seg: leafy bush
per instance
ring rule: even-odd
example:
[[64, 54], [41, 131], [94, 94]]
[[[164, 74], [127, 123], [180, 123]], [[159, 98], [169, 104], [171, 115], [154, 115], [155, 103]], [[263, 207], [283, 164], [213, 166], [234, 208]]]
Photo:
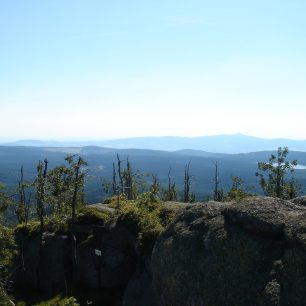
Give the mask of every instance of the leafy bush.
[[144, 193], [135, 201], [126, 202], [120, 205], [117, 217], [118, 224], [122, 224], [135, 234], [137, 234], [139, 249], [143, 255], [151, 254], [153, 248], [157, 237], [174, 218], [176, 214], [176, 210], [155, 199], [152, 202], [152, 198], [149, 193]]
[[77, 218], [77, 223], [80, 224], [84, 225], [97, 224], [104, 225], [106, 224], [112, 220], [112, 213], [105, 210], [101, 210], [95, 207], [91, 207], [90, 205], [84, 207], [80, 209]]
[[[114, 196], [106, 198], [103, 202], [103, 204], [105, 204], [109, 207], [114, 208], [118, 208], [118, 198], [117, 196]], [[126, 196], [125, 196], [121, 194], [120, 196], [119, 194], [119, 206], [123, 203], [127, 201], [127, 200]]]
[[15, 227], [15, 234], [17, 235], [19, 234], [24, 235], [30, 238], [32, 238], [36, 236], [39, 232], [40, 228], [40, 224], [39, 221], [32, 221], [30, 222], [26, 223], [28, 224], [22, 223], [20, 224]]
[[71, 217], [67, 215], [59, 215], [55, 214], [51, 216], [50, 216], [46, 219], [45, 230], [49, 232], [53, 232], [56, 234], [66, 234], [70, 231], [71, 227]]

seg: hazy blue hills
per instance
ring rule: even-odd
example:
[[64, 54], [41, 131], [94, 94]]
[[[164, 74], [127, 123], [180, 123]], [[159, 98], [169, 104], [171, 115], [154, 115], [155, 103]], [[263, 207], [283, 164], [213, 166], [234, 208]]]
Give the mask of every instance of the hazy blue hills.
[[189, 149], [217, 153], [243, 153], [260, 151], [273, 150], [280, 146], [286, 146], [295, 151], [306, 151], [306, 140], [278, 139], [266, 139], [243, 135], [241, 134], [236, 134], [234, 135], [221, 135], [213, 136], [191, 137], [142, 137], [119, 139], [100, 141], [76, 141], [66, 142], [52, 141], [30, 140], [22, 140], [10, 143], [4, 143], [1, 145], [14, 146], [25, 146], [48, 147], [74, 147], [97, 146], [120, 149], [128, 149], [132, 148], [137, 149], [145, 149], [156, 150], [173, 151]]
[[[102, 181], [102, 177], [110, 180], [112, 176], [112, 163], [116, 161], [116, 155], [119, 154], [121, 159], [125, 160], [128, 155], [134, 169], [146, 174], [157, 174], [162, 184], [166, 185], [169, 166], [172, 170], [171, 175], [176, 181], [178, 189], [183, 189], [184, 167], [191, 160], [190, 170], [192, 175], [192, 188], [196, 193], [198, 201], [204, 199], [208, 194], [212, 194], [214, 179], [214, 162], [218, 160], [219, 166], [219, 174], [221, 187], [228, 189], [231, 183], [231, 176], [235, 175], [243, 178], [248, 186], [256, 186], [255, 192], [261, 193], [261, 189], [258, 186], [258, 179], [254, 174], [257, 169], [257, 161], [267, 161], [272, 151], [263, 151], [250, 153], [230, 154], [205, 152], [198, 150], [181, 150], [173, 152], [157, 150], [103, 148], [94, 146], [80, 147], [49, 147], [0, 146], [0, 182], [4, 183], [11, 188], [17, 184], [21, 165], [23, 165], [26, 179], [30, 180], [34, 178], [38, 160], [48, 159], [50, 168], [64, 163], [64, 159], [68, 153], [73, 154], [79, 154], [84, 157], [88, 164], [88, 178], [86, 184], [87, 194], [89, 202], [95, 202], [100, 201], [104, 196], [101, 186]], [[306, 192], [306, 152], [289, 151], [288, 160], [298, 159], [300, 167], [295, 171], [296, 177]], [[148, 184], [151, 182], [151, 176], [149, 175], [142, 177]]]
[[197, 150], [202, 150], [207, 152], [220, 153], [244, 153], [258, 151], [274, 150], [276, 148], [280, 146], [284, 147], [285, 146], [297, 151], [306, 151], [306, 140], [274, 139], [266, 139], [243, 135], [241, 134], [236, 134], [234, 135], [228, 135], [206, 136], [189, 138], [187, 137], [146, 137], [112, 140], [103, 143], [102, 145], [105, 146], [115, 148], [130, 148], [155, 149], [173, 151], [188, 149]]

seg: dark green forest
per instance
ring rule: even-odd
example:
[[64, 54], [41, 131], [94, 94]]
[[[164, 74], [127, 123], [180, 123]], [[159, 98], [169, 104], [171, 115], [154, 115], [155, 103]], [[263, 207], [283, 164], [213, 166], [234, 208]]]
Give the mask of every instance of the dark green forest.
[[[62, 164], [67, 154], [79, 154], [89, 163], [86, 167], [87, 175], [85, 184], [86, 202], [91, 203], [102, 202], [108, 195], [102, 187], [103, 180], [112, 181], [112, 165], [117, 159], [117, 152], [123, 161], [128, 157], [135, 171], [139, 171], [142, 175], [143, 185], [148, 187], [152, 179], [151, 174], [157, 175], [161, 185], [166, 187], [168, 180], [168, 172], [171, 167], [171, 176], [175, 181], [181, 198], [184, 187], [184, 171], [186, 164], [190, 163], [190, 172], [192, 176], [192, 189], [195, 194], [197, 201], [202, 201], [212, 196], [214, 188], [214, 163], [218, 161], [219, 173], [219, 184], [221, 189], [228, 190], [232, 183], [231, 176], [239, 176], [244, 180], [244, 184], [249, 187], [254, 186], [254, 193], [262, 194], [262, 190], [257, 179], [254, 174], [257, 170], [257, 162], [266, 160], [273, 152], [268, 151], [239, 154], [220, 154], [201, 151], [187, 150], [172, 152], [152, 150], [145, 150], [127, 149], [123, 150], [94, 147], [72, 148], [47, 148], [25, 147], [0, 147], [0, 181], [10, 189], [14, 189], [19, 179], [20, 168], [23, 166], [25, 179], [31, 181], [35, 178], [35, 172], [37, 161], [47, 158], [49, 162], [49, 169]], [[305, 192], [306, 180], [306, 154], [302, 152], [292, 152], [288, 156], [293, 160], [298, 160], [299, 164], [295, 171], [295, 176], [301, 187], [301, 191]]]

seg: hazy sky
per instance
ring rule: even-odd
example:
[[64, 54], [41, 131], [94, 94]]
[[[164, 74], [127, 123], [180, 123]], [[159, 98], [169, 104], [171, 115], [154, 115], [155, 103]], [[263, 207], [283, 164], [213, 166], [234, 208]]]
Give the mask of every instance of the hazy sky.
[[99, 139], [138, 136], [169, 135], [193, 136], [219, 134], [241, 133], [265, 137], [275, 137], [306, 138], [306, 0], [300, 0], [209, 0], [138, 0], [95, 0], [26, 0], [0, 0], [0, 139], [20, 139], [29, 138], [52, 139]]

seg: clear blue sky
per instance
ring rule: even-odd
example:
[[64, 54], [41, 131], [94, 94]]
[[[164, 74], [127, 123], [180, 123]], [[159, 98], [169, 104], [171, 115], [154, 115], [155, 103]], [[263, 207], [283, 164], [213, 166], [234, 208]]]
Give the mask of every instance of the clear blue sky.
[[193, 136], [219, 134], [241, 133], [265, 137], [275, 137], [306, 138], [306, 0], [212, 1], [200, 0], [181, 1], [177, 0], [132, 1], [120, 0], [107, 1], [75, 0], [0, 0], [0, 139], [100, 139], [138, 136], [171, 135]]

